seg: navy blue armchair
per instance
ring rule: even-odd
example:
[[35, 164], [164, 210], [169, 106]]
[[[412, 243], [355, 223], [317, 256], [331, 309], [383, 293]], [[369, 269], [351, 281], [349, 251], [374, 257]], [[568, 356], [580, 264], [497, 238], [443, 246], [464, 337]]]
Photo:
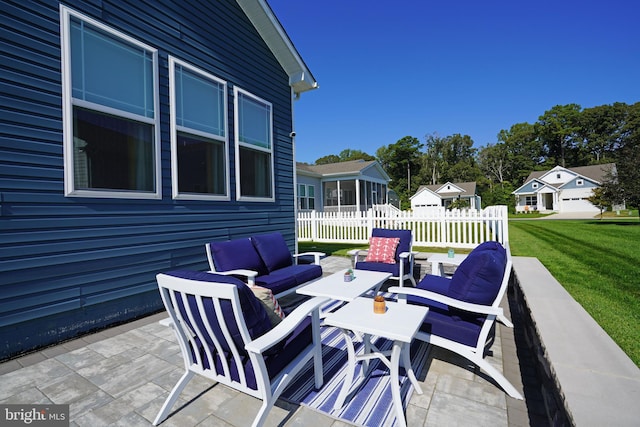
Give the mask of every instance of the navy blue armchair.
[[[512, 267], [511, 256], [508, 247], [503, 247], [499, 242], [485, 242], [474, 249], [460, 265], [451, 278], [428, 275], [418, 283], [417, 288], [395, 287], [389, 288], [389, 292], [397, 293], [400, 300], [413, 304], [425, 305], [430, 307], [422, 325], [415, 338], [452, 351], [470, 361], [487, 373], [512, 397], [522, 399], [521, 395], [505, 377], [484, 358], [491, 331], [497, 318], [504, 318], [503, 310], [499, 305], [507, 288]], [[506, 326], [512, 326], [508, 321]]]
[[[411, 230], [401, 230], [378, 228], [373, 228], [371, 238], [394, 239], [399, 239], [392, 262], [383, 262], [375, 260], [367, 260], [365, 256], [365, 250], [353, 250], [348, 253], [353, 257], [353, 264], [355, 269], [374, 271], [387, 272], [393, 274], [390, 279], [399, 280], [399, 286], [404, 286], [405, 280], [410, 280], [414, 287], [416, 284], [413, 271], [415, 254], [412, 250], [412, 246], [413, 238]], [[369, 256], [370, 248], [366, 256]]]

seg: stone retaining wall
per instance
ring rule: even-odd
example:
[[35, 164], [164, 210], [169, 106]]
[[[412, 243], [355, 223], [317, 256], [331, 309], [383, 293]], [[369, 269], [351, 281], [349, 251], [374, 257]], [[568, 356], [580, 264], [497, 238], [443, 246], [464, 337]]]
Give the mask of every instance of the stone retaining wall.
[[535, 354], [545, 407], [550, 425], [603, 426], [637, 426], [640, 415], [640, 370], [635, 364], [547, 270], [537, 258], [513, 257], [513, 291], [517, 307], [524, 320], [526, 341], [531, 352]]

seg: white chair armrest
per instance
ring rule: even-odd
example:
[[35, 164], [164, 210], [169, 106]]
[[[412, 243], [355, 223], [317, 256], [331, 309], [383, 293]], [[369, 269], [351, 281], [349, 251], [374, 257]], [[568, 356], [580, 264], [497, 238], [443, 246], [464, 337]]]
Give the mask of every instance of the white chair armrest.
[[369, 251], [366, 249], [352, 249], [347, 252], [348, 255], [351, 256], [353, 261], [356, 262], [358, 261], [358, 257], [362, 255], [364, 256]]
[[417, 253], [417, 252], [412, 251], [410, 252], [403, 252], [399, 254], [399, 258], [409, 258], [409, 260], [413, 259]]
[[397, 287], [390, 287], [387, 292], [406, 295], [411, 295], [424, 298], [438, 302], [466, 311], [481, 314], [501, 316], [503, 315], [503, 309], [499, 307], [488, 306], [470, 303], [459, 300], [437, 293], [417, 288]]
[[314, 255], [314, 264], [316, 265], [320, 265], [320, 257], [324, 256], [327, 254], [320, 252], [306, 252], [302, 253], [294, 254], [293, 257], [296, 258], [302, 256]]
[[255, 278], [258, 274], [258, 272], [252, 270], [244, 269], [235, 269], [237, 270], [222, 271], [224, 272], [214, 271], [209, 272], [214, 274], [229, 275], [236, 275], [243, 276], [247, 278], [247, 284], [251, 286], [255, 286]]
[[288, 315], [275, 327], [265, 334], [245, 345], [246, 350], [257, 354], [261, 354], [268, 349], [282, 341], [286, 337], [309, 315], [315, 310], [317, 310], [324, 304], [329, 301], [329, 298], [319, 297], [314, 297], [298, 306], [295, 310]]

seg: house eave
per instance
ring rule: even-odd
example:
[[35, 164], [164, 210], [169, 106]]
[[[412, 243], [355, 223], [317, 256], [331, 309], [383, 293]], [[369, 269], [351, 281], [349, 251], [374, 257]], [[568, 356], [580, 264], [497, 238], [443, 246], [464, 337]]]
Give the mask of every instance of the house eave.
[[268, 4], [265, 0], [237, 0], [239, 5], [257, 30], [284, 70], [289, 78], [289, 84], [296, 96], [319, 87], [317, 82], [299, 54], [288, 35]]

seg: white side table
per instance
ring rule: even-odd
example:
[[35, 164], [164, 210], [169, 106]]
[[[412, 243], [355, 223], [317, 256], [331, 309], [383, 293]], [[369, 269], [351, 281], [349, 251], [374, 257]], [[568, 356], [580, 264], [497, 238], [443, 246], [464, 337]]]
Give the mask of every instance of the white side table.
[[468, 254], [455, 254], [453, 258], [448, 257], [448, 254], [444, 253], [430, 255], [427, 261], [431, 263], [432, 275], [444, 276], [444, 264], [459, 266], [466, 258]]
[[[373, 310], [373, 299], [361, 297], [355, 299], [336, 311], [327, 315], [325, 324], [341, 328], [347, 346], [348, 356], [348, 363], [342, 387], [333, 409], [338, 409], [342, 407], [353, 385], [356, 363], [360, 361], [364, 361], [361, 378], [357, 381], [359, 383], [365, 379], [368, 371], [368, 360], [378, 358], [390, 369], [392, 397], [399, 425], [406, 426], [406, 422], [400, 395], [399, 370], [400, 359], [415, 390], [422, 395], [422, 391], [413, 371], [410, 361], [410, 344], [428, 312], [428, 307], [386, 301], [387, 311], [383, 314], [376, 314]], [[378, 336], [393, 340], [393, 346], [391, 351], [382, 352], [369, 342], [372, 335]], [[358, 334], [363, 333], [364, 353], [356, 355], [350, 331]]]

